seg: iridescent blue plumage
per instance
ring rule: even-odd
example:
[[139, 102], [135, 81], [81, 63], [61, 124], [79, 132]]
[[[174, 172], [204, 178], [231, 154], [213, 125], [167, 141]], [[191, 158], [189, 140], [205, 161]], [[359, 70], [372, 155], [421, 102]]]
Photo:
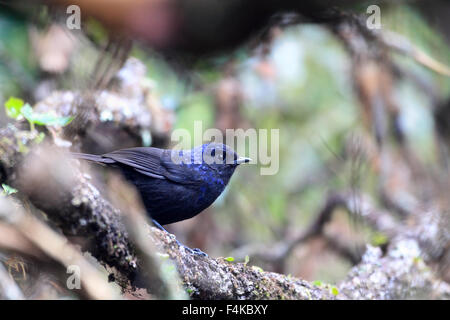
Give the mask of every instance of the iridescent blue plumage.
[[246, 158], [241, 158], [229, 147], [223, 144], [210, 143], [188, 150], [179, 151], [150, 148], [134, 148], [118, 150], [101, 156], [82, 154], [75, 154], [77, 157], [105, 164], [117, 166], [121, 169], [127, 179], [136, 186], [140, 193], [148, 214], [159, 223], [164, 225], [191, 218], [210, 206], [224, 190], [235, 170], [238, 165], [250, 160]]

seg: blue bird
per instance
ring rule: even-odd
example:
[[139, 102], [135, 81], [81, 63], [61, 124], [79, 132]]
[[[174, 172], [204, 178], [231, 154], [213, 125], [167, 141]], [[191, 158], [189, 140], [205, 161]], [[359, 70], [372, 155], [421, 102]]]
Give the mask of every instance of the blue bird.
[[235, 151], [226, 145], [218, 143], [207, 143], [189, 150], [172, 150], [149, 147], [142, 147], [123, 149], [100, 155], [96, 155], [80, 153], [72, 153], [76, 158], [83, 159], [110, 166], [119, 167], [127, 180], [137, 187], [147, 212], [157, 226], [165, 230], [161, 225], [169, 224], [191, 218], [195, 216], [211, 205], [224, 190], [235, 170], [238, 165], [250, 162], [249, 158], [239, 157]]

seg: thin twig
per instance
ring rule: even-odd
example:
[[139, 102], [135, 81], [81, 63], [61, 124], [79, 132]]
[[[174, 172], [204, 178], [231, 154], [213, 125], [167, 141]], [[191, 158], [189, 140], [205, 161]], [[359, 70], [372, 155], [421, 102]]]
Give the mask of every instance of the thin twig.
[[106, 280], [106, 276], [100, 272], [94, 267], [82, 256], [80, 252], [70, 245], [66, 239], [52, 230], [46, 225], [26, 212], [19, 206], [14, 204], [8, 199], [4, 197], [0, 197], [0, 219], [7, 222], [12, 225], [25, 237], [51, 258], [63, 265], [66, 269], [70, 266], [77, 266], [81, 272], [80, 279], [82, 286], [82, 291], [86, 293], [86, 296], [92, 299], [118, 299], [117, 289], [113, 288]]

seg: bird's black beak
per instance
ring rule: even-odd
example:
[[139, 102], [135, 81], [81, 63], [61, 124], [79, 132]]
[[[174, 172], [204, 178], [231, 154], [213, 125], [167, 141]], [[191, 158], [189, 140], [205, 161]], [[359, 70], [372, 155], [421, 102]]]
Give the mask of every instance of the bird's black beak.
[[249, 158], [243, 157], [239, 157], [239, 158], [235, 160], [235, 164], [239, 165], [240, 164], [244, 163], [248, 163], [252, 160]]

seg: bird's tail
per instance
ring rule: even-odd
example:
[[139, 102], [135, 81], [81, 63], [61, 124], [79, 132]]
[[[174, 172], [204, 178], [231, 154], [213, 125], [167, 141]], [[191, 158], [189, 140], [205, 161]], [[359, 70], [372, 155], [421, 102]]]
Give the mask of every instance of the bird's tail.
[[98, 163], [110, 164], [115, 162], [115, 161], [109, 158], [102, 157], [101, 155], [95, 155], [83, 153], [76, 153], [72, 152], [71, 154], [74, 158], [86, 160]]

